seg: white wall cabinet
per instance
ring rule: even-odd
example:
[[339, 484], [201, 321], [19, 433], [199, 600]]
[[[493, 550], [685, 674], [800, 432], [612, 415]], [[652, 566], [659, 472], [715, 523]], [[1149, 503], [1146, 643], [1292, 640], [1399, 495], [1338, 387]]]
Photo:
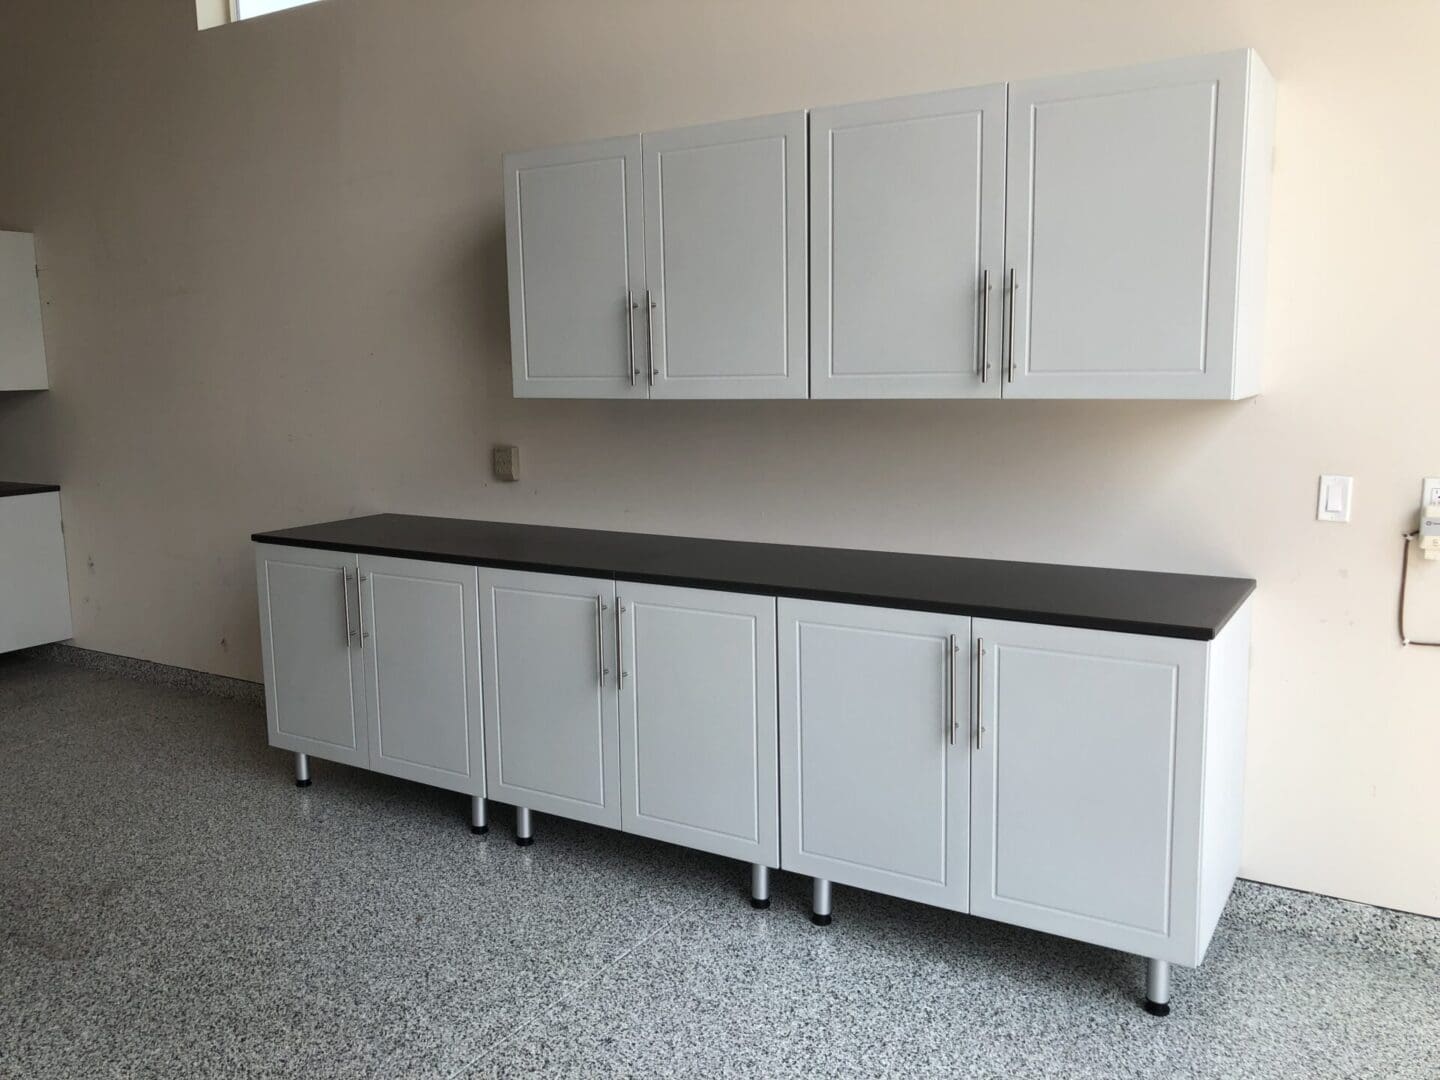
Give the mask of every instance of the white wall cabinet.
[[779, 866], [776, 700], [776, 600], [766, 597], [623, 582], [618, 584], [619, 648], [617, 660], [620, 719], [622, 816], [625, 831], [767, 866]]
[[[804, 112], [703, 126], [505, 158], [515, 390], [519, 396], [798, 397], [810, 397], [1242, 398], [1259, 392], [1275, 94], [1273, 79], [1254, 51], [1238, 51], [1132, 67], [820, 109]], [[805, 193], [809, 148], [808, 281]]]
[[1117, 70], [1026, 81], [1010, 85], [1007, 240], [1009, 271], [1007, 397], [1090, 398], [1240, 398], [1258, 392], [1274, 101], [1273, 81], [1253, 51], [1240, 51]]
[[812, 355], [812, 397], [999, 397], [1001, 392], [998, 290], [1004, 273], [1006, 86], [999, 85], [813, 110], [810, 117], [811, 186], [810, 207]]
[[969, 911], [969, 837], [970, 745], [963, 728], [969, 716], [970, 618], [930, 613], [781, 599], [778, 611], [783, 869], [957, 910]]
[[490, 797], [513, 805], [614, 828], [621, 827], [619, 729], [614, 658], [614, 580], [484, 569], [480, 571], [486, 738], [491, 751], [487, 761]]
[[43, 491], [7, 496], [0, 484], [0, 654], [71, 638], [72, 628], [66, 556], [59, 492]]
[[259, 544], [256, 551], [262, 644], [270, 745], [397, 776], [476, 796], [486, 793], [479, 673], [476, 569], [470, 567]]
[[0, 391], [40, 390], [48, 388], [49, 382], [43, 334], [34, 238], [30, 233], [0, 232]]

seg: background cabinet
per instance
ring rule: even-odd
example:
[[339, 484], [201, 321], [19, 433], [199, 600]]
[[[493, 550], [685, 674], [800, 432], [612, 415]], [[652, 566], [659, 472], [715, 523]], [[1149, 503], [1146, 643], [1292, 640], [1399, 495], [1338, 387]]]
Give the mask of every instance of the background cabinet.
[[480, 572], [482, 665], [485, 700], [488, 790], [490, 797], [525, 808], [616, 828], [621, 827], [618, 701], [615, 691], [616, 673], [608, 658], [614, 656], [614, 581], [483, 568]]
[[256, 553], [269, 740], [273, 746], [473, 795], [485, 795], [478, 653], [478, 612], [475, 568], [300, 548], [259, 545]]
[[971, 907], [975, 914], [1182, 964], [1197, 962], [1202, 786], [1206, 697], [1207, 643], [977, 619], [974, 633], [983, 651], [979, 684], [983, 733], [974, 756], [972, 820], [973, 853]]
[[8, 496], [0, 483], [0, 654], [72, 637], [68, 573], [59, 493], [51, 490]]
[[34, 237], [28, 233], [0, 231], [0, 391], [48, 389], [49, 383], [42, 327], [41, 306], [38, 286]]
[[644, 135], [646, 283], [653, 303], [653, 398], [804, 398], [808, 392], [808, 307], [806, 299], [806, 116], [804, 111]]
[[956, 910], [968, 911], [970, 761], [968, 731], [970, 619], [929, 613], [780, 599], [778, 611], [782, 824], [782, 868]]
[[814, 110], [810, 113], [810, 299], [812, 322], [812, 397], [1000, 397], [1000, 291], [1004, 268], [1006, 86], [997, 85]]
[[1273, 81], [1253, 51], [1239, 51], [1130, 68], [1014, 83], [1010, 86], [1007, 236], [1007, 257], [1016, 287], [1009, 297], [1010, 359], [1006, 397], [1096, 398], [1226, 398], [1247, 396], [1258, 390], [1274, 99]]
[[638, 306], [644, 295], [644, 243], [639, 136], [628, 136], [567, 147], [505, 155], [504, 168], [514, 393], [518, 397], [647, 397], [647, 382], [640, 368], [644, 315]]
[[620, 617], [619, 688], [623, 827], [626, 831], [767, 866], [779, 866], [776, 703], [775, 598], [622, 582], [617, 586]]

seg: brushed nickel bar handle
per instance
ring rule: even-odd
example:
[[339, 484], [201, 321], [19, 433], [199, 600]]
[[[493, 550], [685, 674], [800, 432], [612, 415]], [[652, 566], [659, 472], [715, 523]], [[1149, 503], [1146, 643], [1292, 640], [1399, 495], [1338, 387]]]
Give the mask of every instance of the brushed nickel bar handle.
[[634, 319], [639, 306], [632, 293], [627, 290], [626, 299], [626, 332], [627, 366], [629, 373], [629, 383], [632, 388], [635, 386], [636, 376], [639, 370], [635, 363], [633, 337]]
[[979, 294], [979, 321], [978, 372], [982, 385], [988, 381], [988, 314], [989, 296], [991, 291], [990, 274], [988, 269], [982, 272]]
[[616, 629], [617, 635], [617, 662], [618, 678], [617, 685], [623, 687], [623, 683], [628, 674], [624, 667], [623, 656], [623, 617], [627, 610], [621, 598], [617, 597]]
[[1013, 383], [1015, 374], [1015, 320], [1018, 303], [1017, 295], [1020, 288], [1013, 267], [1009, 272], [1008, 346], [1007, 355], [1007, 382]]
[[983, 749], [983, 679], [985, 651], [983, 638], [978, 638], [977, 643], [976, 711], [976, 742], [975, 747], [977, 751]]
[[596, 659], [600, 685], [604, 687], [606, 678], [609, 674], [609, 669], [604, 666], [603, 653], [603, 614], [605, 607], [602, 596], [597, 594], [596, 599]]
[[955, 685], [955, 659], [958, 648], [955, 635], [951, 633], [948, 640], [947, 661], [946, 665], [947, 679], [948, 731], [950, 745], [954, 747], [956, 740], [957, 716]]
[[654, 321], [653, 316], [657, 306], [648, 288], [646, 294], [647, 311], [646, 315], [647, 321], [647, 356], [649, 371], [649, 384], [653, 387], [658, 370], [655, 366], [654, 355]]
[[360, 573], [358, 578], [356, 591], [361, 629], [361, 636], [362, 642], [369, 639], [371, 636], [370, 632], [364, 629], [363, 583], [370, 581], [370, 575]]
[[358, 631], [352, 627], [350, 597], [351, 568], [347, 567], [342, 567], [342, 592], [344, 599], [344, 611], [347, 646], [355, 640]]

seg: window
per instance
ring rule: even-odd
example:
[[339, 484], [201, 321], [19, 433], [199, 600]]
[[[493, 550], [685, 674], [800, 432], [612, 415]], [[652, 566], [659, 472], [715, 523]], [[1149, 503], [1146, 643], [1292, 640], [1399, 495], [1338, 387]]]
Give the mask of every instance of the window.
[[197, 24], [202, 29], [253, 18], [316, 2], [318, 0], [196, 0]]

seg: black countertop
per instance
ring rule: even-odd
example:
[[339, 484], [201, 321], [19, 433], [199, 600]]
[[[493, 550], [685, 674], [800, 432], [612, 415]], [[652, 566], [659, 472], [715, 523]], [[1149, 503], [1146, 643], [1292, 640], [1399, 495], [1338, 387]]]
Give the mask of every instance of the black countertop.
[[60, 491], [60, 486], [51, 484], [36, 484], [0, 481], [0, 498], [32, 494], [56, 492]]
[[386, 514], [256, 534], [251, 539], [264, 543], [533, 571], [575, 574], [642, 582], [931, 611], [963, 615], [1200, 640], [1213, 639], [1256, 587], [1249, 579], [757, 543]]

